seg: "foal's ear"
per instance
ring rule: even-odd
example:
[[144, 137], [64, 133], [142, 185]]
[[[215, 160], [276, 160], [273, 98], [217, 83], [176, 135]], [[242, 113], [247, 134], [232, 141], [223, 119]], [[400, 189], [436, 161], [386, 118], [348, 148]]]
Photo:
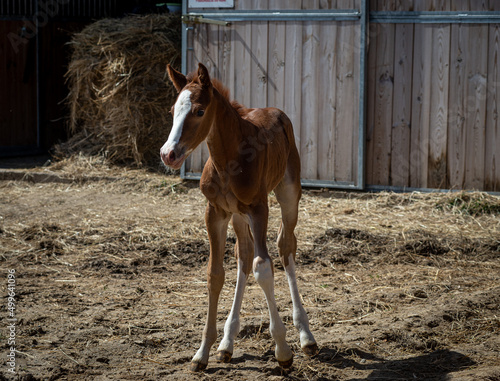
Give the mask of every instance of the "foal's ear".
[[168, 64], [167, 67], [167, 71], [170, 79], [177, 91], [178, 92], [179, 92], [186, 86], [187, 82], [186, 76], [172, 68], [170, 64]]
[[206, 87], [210, 87], [211, 86], [211, 82], [208, 70], [202, 63], [199, 63], [198, 70], [198, 77], [200, 82], [202, 86]]

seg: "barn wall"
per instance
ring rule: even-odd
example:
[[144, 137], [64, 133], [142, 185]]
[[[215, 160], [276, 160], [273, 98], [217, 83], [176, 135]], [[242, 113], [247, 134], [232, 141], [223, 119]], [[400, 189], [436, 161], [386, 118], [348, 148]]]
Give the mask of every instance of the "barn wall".
[[[366, 184], [403, 187], [457, 189], [475, 189], [500, 192], [500, 127], [497, 115], [500, 92], [500, 68], [498, 62], [500, 50], [500, 24], [371, 24], [368, 67], [368, 104], [367, 125]], [[382, 11], [500, 11], [500, 1], [371, 1], [371, 9]]]
[[[319, 21], [256, 21], [252, 22], [236, 22], [231, 27], [197, 24], [189, 37], [188, 46], [194, 48], [188, 55], [188, 71], [194, 70], [198, 62], [202, 62], [210, 69], [211, 73], [229, 87], [232, 97], [248, 107], [260, 107], [273, 106], [284, 110], [292, 121], [302, 163], [302, 178], [308, 180], [321, 180], [334, 181], [341, 184], [354, 184], [357, 176], [358, 154], [358, 119], [360, 71], [359, 58], [360, 22], [356, 21], [323, 22]], [[294, 0], [248, 1], [235, 1], [235, 10], [287, 9], [353, 9], [360, 7], [359, 0], [320, 1], [316, 0]], [[208, 149], [204, 145], [192, 154], [186, 165], [187, 172], [201, 172], [208, 155]]]
[[[410, 24], [371, 23], [369, 27], [368, 61], [365, 88], [367, 93], [365, 171], [366, 185], [403, 188], [475, 189], [500, 192], [500, 128], [497, 115], [500, 99], [500, 68], [498, 63], [500, 46], [500, 24]], [[359, 21], [336, 22], [236, 22], [231, 28], [202, 24], [196, 25], [189, 37], [188, 71], [195, 69], [196, 62], [203, 62], [229, 87], [234, 98], [250, 107], [276, 106], [283, 109], [292, 119], [301, 156], [303, 179], [330, 181], [333, 186], [354, 183], [357, 169], [359, 88], [360, 75], [359, 56]], [[369, 11], [500, 11], [500, 0], [369, 0]], [[307, 0], [235, 1], [235, 10], [273, 9], [360, 9], [360, 1], [346, 0], [331, 1]], [[208, 149], [204, 146], [193, 154], [186, 167], [187, 172], [200, 173], [208, 154]]]

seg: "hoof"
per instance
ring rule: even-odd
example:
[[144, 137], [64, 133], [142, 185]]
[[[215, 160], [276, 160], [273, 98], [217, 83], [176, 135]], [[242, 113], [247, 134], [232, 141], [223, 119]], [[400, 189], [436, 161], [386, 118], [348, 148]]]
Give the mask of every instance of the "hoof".
[[220, 351], [218, 351], [216, 355], [216, 361], [219, 362], [224, 363], [228, 363], [230, 362], [232, 357], [232, 353], [222, 350]]
[[202, 371], [206, 369], [208, 364], [204, 364], [197, 362], [192, 361], [190, 365], [189, 370], [193, 372], [198, 372]]
[[314, 344], [312, 344], [302, 347], [303, 352], [308, 356], [315, 356], [319, 351], [318, 346], [315, 342]]
[[293, 355], [289, 360], [285, 361], [278, 361], [279, 366], [283, 369], [288, 369], [292, 367], [293, 361]]

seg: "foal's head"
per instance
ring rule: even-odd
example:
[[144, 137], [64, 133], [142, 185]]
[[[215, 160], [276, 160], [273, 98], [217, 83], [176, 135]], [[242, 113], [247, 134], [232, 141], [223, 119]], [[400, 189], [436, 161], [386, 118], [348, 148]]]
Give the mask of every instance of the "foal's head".
[[212, 98], [213, 89], [207, 68], [200, 63], [197, 74], [187, 77], [173, 69], [169, 64], [167, 67], [168, 74], [171, 81], [179, 94], [176, 101], [170, 112], [173, 116], [173, 125], [168, 139], [159, 152], [164, 164], [178, 170], [182, 165], [184, 161], [189, 155], [207, 136], [210, 128], [210, 122], [207, 116], [210, 102]]

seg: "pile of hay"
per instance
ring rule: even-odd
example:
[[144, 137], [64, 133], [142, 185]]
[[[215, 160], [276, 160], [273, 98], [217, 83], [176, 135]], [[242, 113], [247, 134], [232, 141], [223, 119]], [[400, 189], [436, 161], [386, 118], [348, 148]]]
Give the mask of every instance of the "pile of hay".
[[70, 111], [70, 130], [73, 135], [68, 142], [56, 146], [54, 151], [56, 158], [63, 158], [79, 152], [88, 155], [103, 154], [110, 162], [140, 165], [158, 163], [159, 149], [166, 140], [171, 126], [170, 106], [175, 102], [176, 91], [167, 79], [166, 70], [167, 62], [179, 69], [180, 63], [181, 39], [180, 30], [181, 24], [179, 15], [153, 15], [131, 16], [120, 19], [103, 19], [88, 26], [81, 32], [74, 35], [71, 44], [73, 50], [67, 74], [69, 89], [68, 103]]

